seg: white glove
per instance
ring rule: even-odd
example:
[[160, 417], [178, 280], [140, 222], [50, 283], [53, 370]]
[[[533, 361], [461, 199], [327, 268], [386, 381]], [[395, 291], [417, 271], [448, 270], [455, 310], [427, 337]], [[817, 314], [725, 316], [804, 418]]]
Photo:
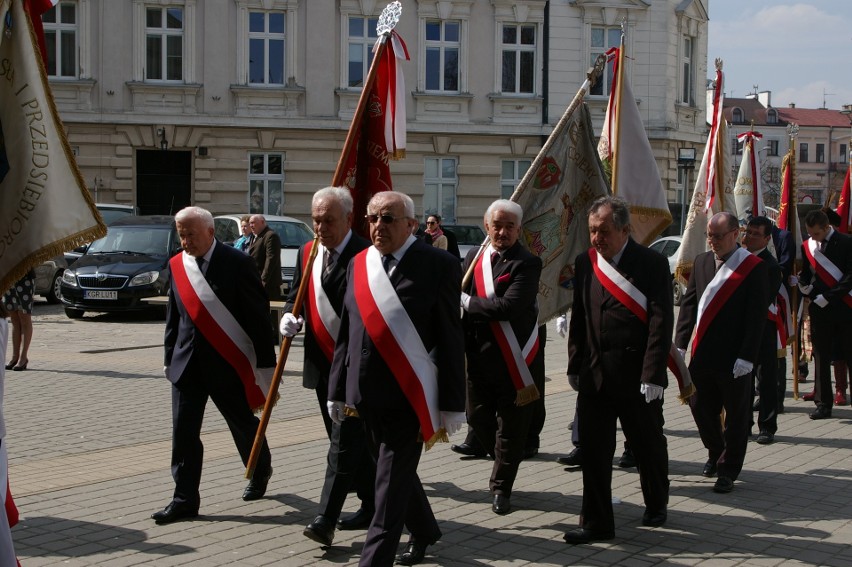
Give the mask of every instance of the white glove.
[[466, 414], [463, 412], [450, 412], [440, 411], [441, 425], [446, 431], [448, 436], [450, 436], [457, 432], [461, 429], [462, 425], [466, 424]]
[[681, 356], [684, 361], [686, 360], [686, 349], [683, 349], [679, 348], [677, 349]]
[[791, 286], [797, 286], [799, 281], [797, 276], [795, 275], [790, 275], [788, 279], [788, 285]]
[[460, 301], [460, 306], [466, 311], [468, 311], [471, 297], [470, 295], [462, 291]]
[[813, 303], [822, 308], [823, 308], [828, 304], [828, 300], [824, 298], [823, 294], [819, 294], [813, 301]]
[[300, 331], [304, 323], [304, 320], [300, 315], [297, 319], [292, 313], [288, 312], [283, 314], [283, 316], [280, 322], [279, 329], [281, 334], [286, 337], [293, 337]]
[[568, 374], [568, 382], [571, 387], [574, 391], [579, 391], [579, 375], [572, 374]]
[[166, 378], [168, 378], [168, 366], [164, 366], [163, 369], [163, 373]]
[[802, 294], [806, 296], [810, 294], [813, 289], [813, 285], [804, 285], [800, 282], [798, 282], [798, 286]]
[[329, 416], [335, 424], [340, 425], [345, 418], [344, 409], [344, 402], [338, 401], [327, 401], [327, 408]]
[[662, 399], [664, 391], [663, 387], [658, 385], [647, 383], [642, 383], [640, 387], [640, 393], [644, 395], [646, 403], [650, 403], [652, 401], [656, 399]]
[[567, 317], [564, 314], [559, 316], [556, 320], [555, 328], [560, 337], [565, 337], [568, 329]]
[[745, 376], [751, 373], [753, 369], [753, 363], [739, 358], [735, 362], [734, 367], [732, 371], [734, 378]]

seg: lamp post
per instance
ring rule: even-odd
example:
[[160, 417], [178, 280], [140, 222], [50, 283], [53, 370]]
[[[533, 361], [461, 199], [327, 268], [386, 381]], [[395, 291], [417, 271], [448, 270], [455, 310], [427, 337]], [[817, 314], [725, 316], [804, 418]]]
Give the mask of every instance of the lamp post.
[[683, 172], [683, 188], [681, 189], [680, 200], [681, 207], [680, 214], [680, 222], [679, 233], [683, 235], [685, 216], [685, 212], [687, 205], [687, 193], [689, 189], [690, 181], [690, 172], [694, 167], [696, 152], [695, 148], [685, 148], [678, 148], [677, 168]]

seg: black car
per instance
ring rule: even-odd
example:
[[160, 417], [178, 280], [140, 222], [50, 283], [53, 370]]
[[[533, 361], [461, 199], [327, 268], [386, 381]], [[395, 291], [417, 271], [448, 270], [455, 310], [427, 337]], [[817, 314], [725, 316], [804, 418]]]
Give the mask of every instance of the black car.
[[143, 310], [151, 307], [142, 299], [167, 295], [170, 276], [168, 261], [181, 248], [173, 216], [126, 216], [110, 225], [106, 236], [90, 244], [84, 255], [63, 273], [61, 285], [61, 298], [65, 306], [66, 315], [71, 318], [81, 318], [86, 311], [106, 312]]

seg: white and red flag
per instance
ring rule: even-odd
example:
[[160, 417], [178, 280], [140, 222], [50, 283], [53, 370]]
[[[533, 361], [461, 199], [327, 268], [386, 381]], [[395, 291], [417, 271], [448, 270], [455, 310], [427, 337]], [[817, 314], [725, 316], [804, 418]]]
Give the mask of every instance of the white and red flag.
[[597, 150], [602, 161], [610, 165], [612, 194], [622, 198], [629, 203], [631, 212], [632, 237], [638, 242], [648, 245], [672, 222], [672, 218], [658, 169], [625, 68], [624, 36], [622, 34], [621, 47], [611, 50], [610, 56], [613, 64], [613, 78], [606, 115]]
[[754, 147], [754, 141], [763, 138], [761, 133], [753, 131], [749, 131], [739, 135], [737, 139], [743, 144], [742, 160], [734, 188], [734, 199], [738, 218], [741, 224], [745, 223], [751, 218], [758, 216], [765, 216], [765, 209], [762, 192], [761, 175], [759, 157]]
[[848, 234], [852, 234], [852, 203], [850, 203], [850, 197], [852, 197], [850, 187], [850, 172], [852, 172], [852, 163], [847, 168], [845, 179], [840, 195], [837, 208], [837, 212], [841, 219], [841, 222], [838, 230], [843, 233]]

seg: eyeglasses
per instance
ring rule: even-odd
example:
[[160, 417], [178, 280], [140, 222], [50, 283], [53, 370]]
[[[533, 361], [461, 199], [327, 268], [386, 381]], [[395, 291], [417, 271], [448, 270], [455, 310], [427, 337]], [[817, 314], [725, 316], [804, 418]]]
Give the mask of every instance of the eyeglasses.
[[713, 240], [717, 241], [721, 240], [726, 236], [731, 233], [739, 229], [735, 228], [720, 234], [710, 233], [707, 234], [707, 239], [709, 240]]
[[435, 221], [427, 221], [426, 224], [429, 225], [434, 225], [438, 223]]
[[406, 218], [407, 217], [395, 217], [388, 214], [382, 215], [370, 214], [366, 214], [365, 219], [371, 224], [376, 224], [380, 221], [385, 224], [392, 224], [394, 221], [399, 220]]

